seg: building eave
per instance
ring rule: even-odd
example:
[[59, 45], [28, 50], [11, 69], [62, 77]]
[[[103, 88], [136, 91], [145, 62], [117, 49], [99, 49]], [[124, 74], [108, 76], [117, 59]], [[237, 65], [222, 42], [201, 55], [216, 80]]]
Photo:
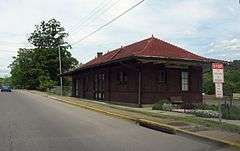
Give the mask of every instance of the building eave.
[[158, 60], [163, 61], [162, 63], [170, 61], [184, 62], [188, 63], [192, 63], [200, 65], [203, 65], [213, 63], [215, 62], [220, 63], [226, 64], [230, 63], [226, 61], [213, 59], [205, 58], [201, 60], [188, 59], [184, 58], [172, 58], [157, 56], [133, 56], [135, 55], [131, 56], [106, 62], [103, 63], [86, 66], [84, 66], [84, 65], [76, 69], [69, 71], [66, 72], [59, 75], [60, 76], [70, 76], [80, 71], [86, 70], [88, 69], [100, 67], [108, 65], [115, 63], [121, 62], [123, 61], [136, 60], [140, 61], [144, 59], [144, 60], [148, 60], [149, 62], [160, 61]]

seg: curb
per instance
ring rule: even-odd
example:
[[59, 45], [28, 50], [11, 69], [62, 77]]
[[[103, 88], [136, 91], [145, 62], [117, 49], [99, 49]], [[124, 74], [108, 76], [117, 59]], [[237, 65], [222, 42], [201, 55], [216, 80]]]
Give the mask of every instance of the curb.
[[48, 98], [53, 99], [59, 102], [65, 103], [71, 105], [76, 106], [90, 110], [108, 115], [113, 116], [120, 118], [138, 123], [140, 126], [144, 126], [149, 128], [165, 132], [171, 134], [181, 134], [190, 136], [207, 141], [208, 141], [219, 144], [225, 145], [230, 147], [235, 148], [240, 150], [240, 144], [238, 144], [223, 140], [215, 138], [208, 136], [203, 135], [188, 131], [172, 126], [165, 124], [160, 123], [144, 119], [140, 119], [131, 117], [126, 115], [114, 113], [110, 112], [95, 108], [91, 106], [81, 104], [66, 100], [54, 97], [47, 95], [43, 95], [32, 92], [29, 93], [31, 93], [43, 96]]
[[90, 106], [77, 103], [61, 99], [55, 97], [47, 96], [48, 98], [56, 100], [60, 102], [75, 106], [81, 107], [86, 109], [102, 113], [104, 114], [113, 116], [121, 118], [132, 121], [137, 122], [137, 119], [121, 114], [118, 114], [110, 112], [95, 108]]
[[152, 121], [151, 121], [144, 119], [138, 119], [137, 124], [138, 122], [140, 126], [142, 126], [152, 129], [164, 132], [170, 134], [176, 134], [176, 132], [177, 132], [175, 127], [160, 123]]

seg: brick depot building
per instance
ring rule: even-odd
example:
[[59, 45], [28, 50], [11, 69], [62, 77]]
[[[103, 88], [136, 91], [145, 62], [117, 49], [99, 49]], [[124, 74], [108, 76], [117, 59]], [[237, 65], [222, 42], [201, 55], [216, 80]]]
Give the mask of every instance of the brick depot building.
[[149, 104], [154, 103], [162, 99], [167, 99], [173, 102], [198, 103], [202, 103], [202, 66], [211, 62], [213, 59], [208, 59], [192, 53], [188, 51], [153, 37], [146, 39], [127, 46], [116, 49], [105, 54], [98, 53], [96, 58], [76, 69], [62, 74], [62, 76], [71, 76], [73, 84], [73, 96], [83, 98], [105, 101], [128, 103], [141, 105], [142, 104]]

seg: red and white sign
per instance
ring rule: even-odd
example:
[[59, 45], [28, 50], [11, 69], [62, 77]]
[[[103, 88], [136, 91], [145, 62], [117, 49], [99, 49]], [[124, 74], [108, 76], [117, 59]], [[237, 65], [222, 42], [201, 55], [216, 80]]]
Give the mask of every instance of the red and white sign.
[[219, 63], [212, 63], [213, 78], [213, 82], [216, 83], [224, 83], [224, 77], [223, 64]]
[[223, 84], [221, 83], [215, 83], [215, 93], [217, 98], [223, 98]]
[[219, 120], [221, 124], [221, 100], [223, 97], [223, 89], [224, 77], [223, 64], [219, 63], [212, 63], [213, 79], [214, 84], [215, 82], [215, 92], [216, 98], [220, 98], [219, 101]]
[[221, 63], [212, 63], [212, 69], [223, 69], [223, 64]]

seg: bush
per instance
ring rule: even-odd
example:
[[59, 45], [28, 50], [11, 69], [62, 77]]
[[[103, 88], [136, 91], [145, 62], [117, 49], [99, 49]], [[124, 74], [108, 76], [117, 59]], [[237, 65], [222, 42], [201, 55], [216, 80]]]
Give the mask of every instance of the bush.
[[209, 110], [192, 110], [192, 114], [196, 115], [195, 116], [207, 118], [217, 118], [219, 115], [219, 113], [215, 111]]
[[53, 87], [55, 83], [53, 80], [52, 80], [47, 76], [40, 76], [39, 79], [40, 82], [39, 89], [43, 91], [47, 91], [48, 89], [53, 88]]
[[193, 109], [197, 106], [195, 104], [191, 103], [189, 103], [185, 102], [181, 104], [180, 107], [182, 109]]
[[173, 107], [173, 105], [169, 103], [163, 103], [162, 108], [162, 110], [167, 111], [172, 111]]
[[[200, 117], [204, 117], [211, 118], [218, 117], [218, 111], [219, 109], [217, 105], [212, 105], [202, 104], [200, 105], [195, 108], [197, 110], [193, 110], [192, 113], [193, 114]], [[223, 103], [221, 107], [222, 117], [223, 119], [238, 120], [240, 120], [240, 107], [235, 106], [231, 106], [224, 104]], [[217, 116], [213, 115], [216, 113], [217, 113]]]
[[195, 109], [203, 110], [207, 110], [218, 111], [218, 106], [216, 105], [209, 105], [205, 104], [201, 104], [197, 106], [196, 107]]
[[235, 120], [240, 120], [240, 107], [235, 106], [231, 106], [230, 108], [230, 106], [226, 106], [224, 103], [221, 107], [222, 113], [222, 118], [226, 119]]
[[163, 110], [163, 104], [169, 104], [170, 102], [166, 99], [162, 99], [164, 100], [161, 100], [154, 104], [152, 108], [154, 110]]

